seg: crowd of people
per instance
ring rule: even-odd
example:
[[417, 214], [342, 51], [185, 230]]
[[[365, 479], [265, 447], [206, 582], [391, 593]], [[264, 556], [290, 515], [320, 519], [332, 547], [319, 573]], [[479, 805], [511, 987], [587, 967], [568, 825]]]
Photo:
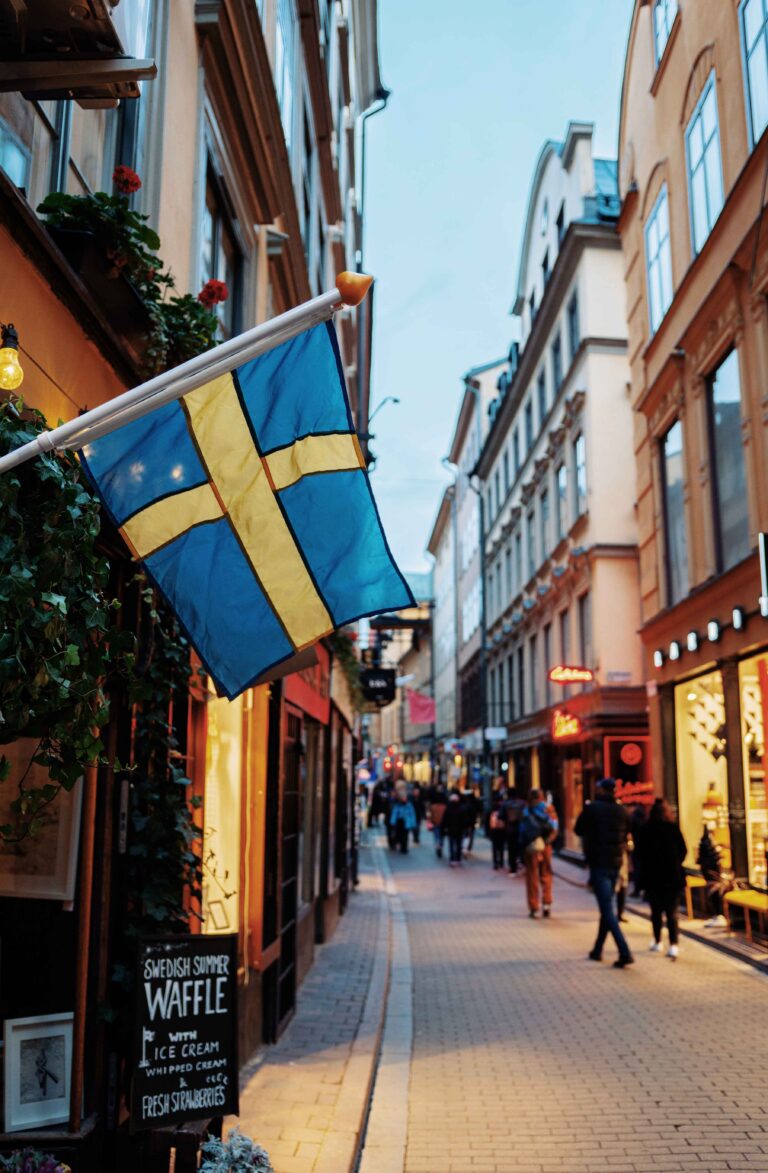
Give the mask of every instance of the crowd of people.
[[[553, 893], [552, 853], [561, 828], [551, 797], [535, 787], [524, 797], [498, 780], [487, 812], [478, 790], [438, 784], [425, 788], [401, 780], [395, 783], [377, 782], [369, 797], [367, 819], [370, 828], [383, 817], [390, 849], [407, 854], [410, 842], [420, 844], [423, 825], [431, 833], [437, 859], [446, 859], [451, 868], [458, 868], [471, 855], [477, 826], [482, 822], [492, 849], [492, 868], [516, 876], [525, 874], [528, 914], [531, 919], [551, 917]], [[585, 804], [572, 829], [582, 842], [591, 888], [599, 909], [598, 931], [588, 959], [600, 962], [608, 936], [614, 940], [618, 954], [613, 966], [622, 969], [635, 962], [622, 928], [629, 884], [635, 897], [645, 896], [650, 906], [653, 953], [661, 952], [664, 927], [668, 936], [667, 956], [674, 961], [679, 955], [678, 910], [685, 886], [686, 842], [667, 801], [658, 797], [649, 808], [638, 804], [630, 809], [617, 799], [615, 778], [604, 778], [596, 784], [594, 800]], [[704, 825], [696, 859], [705, 882], [710, 919], [704, 923], [708, 929], [724, 925], [723, 897], [731, 883], [724, 873], [721, 850], [714, 838], [712, 825]]]

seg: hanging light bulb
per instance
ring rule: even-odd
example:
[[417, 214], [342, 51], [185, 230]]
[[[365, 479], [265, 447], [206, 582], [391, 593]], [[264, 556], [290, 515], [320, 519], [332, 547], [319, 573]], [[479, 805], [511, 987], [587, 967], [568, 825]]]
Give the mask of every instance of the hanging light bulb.
[[0, 389], [14, 391], [22, 384], [24, 373], [19, 361], [18, 346], [18, 334], [11, 322], [7, 325], [0, 323], [0, 331], [2, 335], [2, 348], [0, 348]]

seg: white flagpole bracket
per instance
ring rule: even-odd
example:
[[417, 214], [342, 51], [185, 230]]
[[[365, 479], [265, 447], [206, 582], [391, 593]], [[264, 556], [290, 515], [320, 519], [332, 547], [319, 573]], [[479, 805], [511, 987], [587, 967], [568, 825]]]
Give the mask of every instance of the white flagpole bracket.
[[365, 296], [373, 279], [365, 275], [341, 273], [337, 279], [337, 287], [233, 338], [53, 429], [39, 434], [35, 439], [0, 457], [0, 474], [42, 454], [61, 449], [76, 449], [190, 392], [239, 365], [270, 350], [325, 320], [344, 305], [357, 305]]

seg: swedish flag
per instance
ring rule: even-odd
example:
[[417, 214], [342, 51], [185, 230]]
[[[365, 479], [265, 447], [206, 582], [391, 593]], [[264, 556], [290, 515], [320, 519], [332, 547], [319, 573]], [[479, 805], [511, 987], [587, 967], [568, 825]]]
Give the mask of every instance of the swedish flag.
[[105, 506], [131, 550], [173, 608], [220, 693], [232, 699], [268, 671], [337, 628], [356, 619], [412, 605], [412, 595], [392, 557], [379, 518], [352, 419], [334, 328], [328, 321], [232, 371], [85, 446], [79, 454]]

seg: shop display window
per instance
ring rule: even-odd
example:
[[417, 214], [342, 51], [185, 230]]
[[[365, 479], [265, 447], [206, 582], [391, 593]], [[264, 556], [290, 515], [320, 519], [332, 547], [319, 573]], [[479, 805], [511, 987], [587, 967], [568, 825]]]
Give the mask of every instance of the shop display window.
[[766, 751], [764, 715], [768, 710], [768, 652], [742, 662], [739, 666], [742, 740], [746, 797], [746, 825], [750, 882], [761, 887], [768, 887], [766, 852], [768, 844], [768, 756]]
[[238, 932], [239, 924], [240, 827], [243, 711], [241, 696], [232, 702], [216, 696], [211, 686], [207, 707], [207, 729], [202, 856], [203, 932], [209, 934]]
[[690, 867], [696, 867], [697, 848], [705, 825], [709, 825], [714, 841], [721, 847], [723, 867], [730, 868], [731, 864], [727, 777], [725, 708], [722, 674], [716, 670], [675, 687], [676, 748], [677, 754], [679, 823], [688, 848], [685, 864]]

